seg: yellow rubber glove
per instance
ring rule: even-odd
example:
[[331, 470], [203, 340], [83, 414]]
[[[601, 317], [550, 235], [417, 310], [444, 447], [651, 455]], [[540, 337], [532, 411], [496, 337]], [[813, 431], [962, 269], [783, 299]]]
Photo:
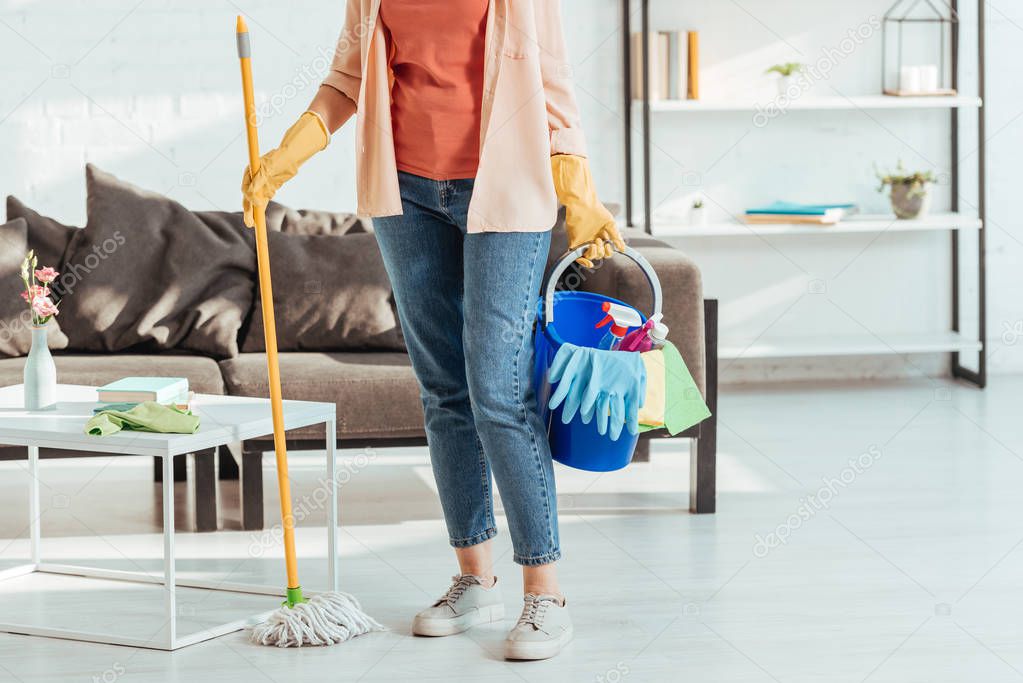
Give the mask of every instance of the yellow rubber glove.
[[259, 170], [253, 179], [250, 168], [246, 168], [242, 184], [244, 216], [244, 222], [250, 228], [255, 226], [253, 211], [254, 206], [265, 207], [284, 183], [295, 176], [302, 164], [329, 145], [330, 136], [322, 117], [308, 110], [285, 134], [279, 147], [262, 156]]
[[624, 251], [625, 245], [612, 215], [597, 197], [587, 159], [574, 155], [560, 154], [551, 157], [554, 186], [559, 200], [566, 208], [566, 227], [570, 250], [590, 242], [590, 248], [576, 262], [583, 266], [592, 269], [594, 262], [612, 256], [615, 248]]

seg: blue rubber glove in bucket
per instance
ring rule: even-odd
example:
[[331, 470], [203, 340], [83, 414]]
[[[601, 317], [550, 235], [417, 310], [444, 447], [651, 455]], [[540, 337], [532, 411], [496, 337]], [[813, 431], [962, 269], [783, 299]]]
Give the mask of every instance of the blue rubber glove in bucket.
[[638, 434], [638, 414], [646, 394], [646, 370], [639, 353], [604, 350], [564, 343], [559, 349], [550, 368], [550, 382], [558, 384], [549, 402], [552, 411], [564, 402], [562, 420], [566, 425], [579, 413], [584, 424], [589, 424], [596, 416], [596, 428], [601, 436], [608, 434], [612, 441], [617, 441], [626, 426], [632, 435]]

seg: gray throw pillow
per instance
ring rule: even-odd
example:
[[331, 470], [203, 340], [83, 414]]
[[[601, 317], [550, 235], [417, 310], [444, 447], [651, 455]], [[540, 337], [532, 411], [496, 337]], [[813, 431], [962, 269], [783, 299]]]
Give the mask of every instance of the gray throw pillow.
[[[27, 206], [14, 196], [8, 196], [6, 202], [7, 221], [11, 221], [17, 218], [22, 218], [28, 223], [28, 248], [34, 250], [40, 266], [49, 266], [61, 271], [68, 256], [74, 248], [76, 241], [81, 238], [83, 232], [81, 228], [65, 225], [51, 218], [42, 215]], [[58, 296], [61, 292], [59, 281], [53, 285]]]
[[64, 275], [74, 279], [61, 304], [61, 322], [73, 349], [87, 351], [123, 351], [186, 350], [218, 358], [236, 356], [238, 334], [254, 300], [256, 260], [252, 242], [231, 220], [204, 220], [170, 198], [134, 187], [89, 164], [86, 171], [88, 198], [88, 222], [83, 235], [67, 262]]
[[[270, 232], [268, 236], [278, 346], [280, 351], [405, 350], [390, 285], [375, 237], [371, 232], [342, 235], [307, 235]], [[261, 308], [258, 299], [254, 305], [253, 317], [242, 343], [242, 352], [265, 351]]]
[[[31, 348], [31, 327], [32, 321], [28, 306], [20, 295], [24, 288], [20, 273], [20, 266], [28, 250], [28, 225], [24, 218], [18, 218], [0, 226], [0, 355], [10, 357], [25, 356]], [[48, 324], [48, 346], [52, 349], [61, 349], [67, 346], [68, 341], [54, 317]]]
[[354, 214], [346, 213], [337, 213], [319, 210], [296, 210], [275, 202], [269, 202], [266, 213], [268, 230], [274, 230], [292, 234], [315, 235], [338, 235], [371, 232], [371, 224]]

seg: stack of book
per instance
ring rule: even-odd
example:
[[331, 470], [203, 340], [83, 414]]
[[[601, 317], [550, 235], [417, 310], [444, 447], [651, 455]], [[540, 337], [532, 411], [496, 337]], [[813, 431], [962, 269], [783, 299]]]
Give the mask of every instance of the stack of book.
[[193, 394], [189, 390], [188, 380], [184, 378], [158, 377], [126, 377], [98, 388], [98, 400], [102, 405], [99, 409], [109, 409], [115, 403], [118, 409], [128, 409], [140, 403], [148, 401], [172, 405], [184, 410], [188, 409]]
[[[698, 99], [698, 64], [699, 44], [697, 31], [652, 31], [648, 36], [648, 51], [650, 94], [650, 101]], [[631, 37], [632, 95], [635, 100], [643, 99], [643, 64], [642, 33], [634, 33]]]
[[746, 223], [753, 224], [809, 224], [832, 225], [855, 213], [857, 209], [854, 204], [804, 204], [780, 201], [776, 201], [768, 206], [748, 209], [743, 218]]

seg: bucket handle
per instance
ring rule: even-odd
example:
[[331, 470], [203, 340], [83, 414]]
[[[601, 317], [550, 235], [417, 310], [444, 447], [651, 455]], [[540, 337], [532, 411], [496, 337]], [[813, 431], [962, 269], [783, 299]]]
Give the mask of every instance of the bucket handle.
[[[546, 284], [545, 291], [545, 312], [544, 325], [548, 324], [554, 321], [554, 295], [557, 284], [563, 274], [574, 261], [585, 253], [589, 246], [587, 243], [564, 255], [554, 268]], [[661, 314], [662, 310], [662, 291], [660, 283], [655, 271], [648, 261], [637, 250], [627, 246], [624, 250], [616, 250], [636, 263], [644, 272], [653, 292], [653, 312], [651, 317]]]

